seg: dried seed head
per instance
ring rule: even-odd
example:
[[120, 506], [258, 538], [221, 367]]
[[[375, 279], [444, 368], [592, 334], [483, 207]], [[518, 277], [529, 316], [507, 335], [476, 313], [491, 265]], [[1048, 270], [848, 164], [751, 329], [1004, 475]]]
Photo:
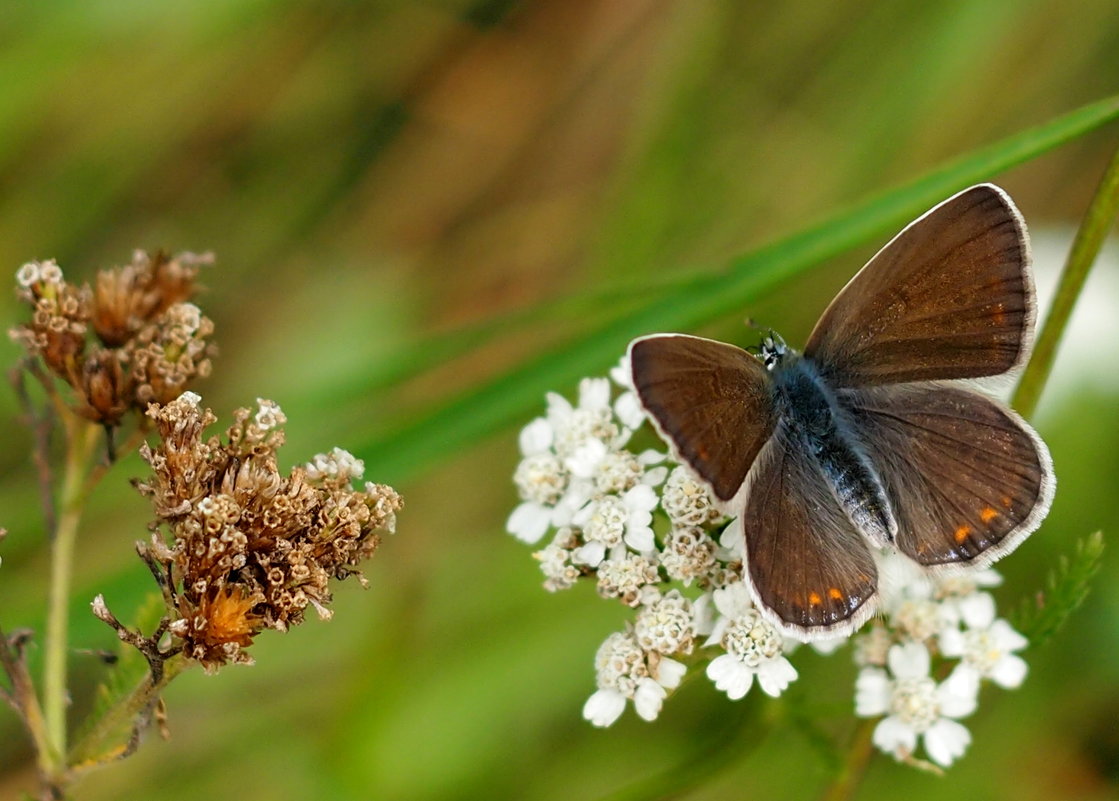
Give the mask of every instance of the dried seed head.
[[17, 272], [18, 296], [32, 308], [31, 322], [11, 331], [11, 337], [31, 355], [39, 356], [52, 372], [69, 381], [80, 374], [80, 360], [85, 347], [90, 308], [90, 295], [88, 287], [77, 288], [65, 281], [62, 271], [54, 261], [32, 262], [23, 265]]
[[129, 343], [134, 381], [136, 401], [142, 403], [168, 403], [180, 395], [194, 378], [208, 376], [211, 370], [212, 349], [206, 339], [213, 334], [213, 323], [191, 303], [176, 303], [139, 331]]
[[356, 492], [350, 482], [357, 460], [343, 451], [315, 458], [312, 464], [325, 464], [332, 459], [352, 470], [316, 472], [295, 467], [287, 477], [277, 471], [276, 449], [285, 441], [282, 426], [286, 419], [276, 403], [259, 399], [257, 410], [238, 409], [224, 439], [203, 440], [204, 430], [215, 419], [190, 392], [163, 406], [153, 404], [149, 411], [162, 441], [154, 448], [143, 447], [141, 454], [153, 469], [152, 477], [137, 486], [152, 500], [156, 523], [168, 533], [166, 545], [149, 551], [172, 575], [172, 634], [182, 640], [186, 652], [212, 670], [230, 662], [246, 661], [243, 650], [264, 627], [284, 631], [301, 622], [309, 605], [322, 619], [331, 616], [329, 579], [358, 575], [358, 564], [372, 554], [380, 542], [379, 531], [392, 530], [402, 500], [391, 487], [369, 483]]
[[121, 417], [129, 410], [132, 391], [130, 376], [122, 366], [119, 353], [114, 350], [96, 349], [82, 361], [79, 382], [75, 387], [81, 402], [77, 409], [81, 415], [93, 421], [111, 426], [119, 424]]
[[137, 249], [129, 265], [101, 271], [97, 277], [93, 291], [92, 320], [93, 328], [103, 343], [111, 347], [119, 347], [129, 341], [145, 326], [174, 304], [188, 300], [194, 293], [194, 285], [200, 265], [212, 263], [211, 255], [181, 254], [173, 258], [162, 252], [150, 254]]
[[[167, 403], [180, 395], [195, 378], [208, 376], [211, 368], [213, 323], [187, 301], [193, 293], [199, 267], [212, 261], [211, 257], [186, 254], [171, 258], [161, 252], [150, 256], [138, 250], [129, 265], [99, 272], [94, 287], [69, 285], [55, 262], [28, 262], [16, 272], [18, 296], [32, 308], [31, 321], [13, 330], [10, 335], [31, 355], [41, 358], [51, 371], [71, 385], [77, 396], [74, 406], [78, 414], [107, 425], [117, 425], [128, 409], [145, 410], [149, 402]], [[90, 341], [90, 329], [97, 337]]]

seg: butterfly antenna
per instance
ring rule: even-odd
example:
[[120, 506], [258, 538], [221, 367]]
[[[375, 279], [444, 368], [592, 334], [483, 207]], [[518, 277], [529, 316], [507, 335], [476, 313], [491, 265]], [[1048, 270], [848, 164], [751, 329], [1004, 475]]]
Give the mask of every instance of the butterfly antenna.
[[[760, 324], [752, 317], [748, 317], [743, 321], [747, 327], [756, 332], [768, 332], [772, 335], [772, 330]], [[764, 345], [747, 345], [743, 349], [752, 354], [761, 357], [763, 352]]]

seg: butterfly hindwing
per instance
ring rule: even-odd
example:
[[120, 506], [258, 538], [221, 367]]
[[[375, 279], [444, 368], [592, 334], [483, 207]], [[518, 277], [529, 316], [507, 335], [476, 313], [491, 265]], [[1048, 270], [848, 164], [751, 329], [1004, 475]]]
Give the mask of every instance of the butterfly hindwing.
[[922, 565], [987, 565], [1008, 552], [1039, 526], [1051, 503], [1055, 484], [1049, 452], [1039, 436], [1020, 417], [997, 402], [969, 389], [935, 384], [920, 385], [842, 390], [839, 399], [850, 410], [869, 458], [874, 463], [889, 495], [898, 524], [896, 547]]
[[805, 639], [853, 630], [873, 613], [877, 579], [875, 563], [864, 538], [855, 528], [820, 474], [819, 467], [805, 450], [791, 445], [783, 424], [779, 426], [773, 438], [758, 457], [749, 477], [741, 524], [745, 539], [746, 571], [757, 601], [786, 627]]
[[935, 207], [899, 233], [844, 287], [821, 316], [806, 345], [805, 356], [817, 362], [835, 387], [988, 376], [1002, 373], [1023, 362], [1031, 341], [1035, 309], [1028, 241], [1023, 219], [1005, 192], [990, 184], [971, 187]]
[[656, 335], [636, 340], [631, 344], [629, 354], [634, 387], [640, 401], [662, 435], [672, 446], [679, 460], [690, 466], [711, 487], [716, 498], [723, 503], [729, 502], [740, 489], [755, 458], [773, 431], [775, 416], [769, 375], [757, 359], [740, 348], [706, 339], [680, 335]]

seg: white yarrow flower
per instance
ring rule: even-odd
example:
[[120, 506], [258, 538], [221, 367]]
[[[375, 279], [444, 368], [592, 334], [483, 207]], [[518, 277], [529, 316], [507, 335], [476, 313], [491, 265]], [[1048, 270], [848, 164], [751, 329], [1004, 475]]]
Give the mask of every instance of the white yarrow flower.
[[933, 637], [946, 628], [949, 622], [941, 605], [935, 601], [919, 598], [901, 600], [889, 613], [891, 623], [903, 636], [916, 641], [922, 641]]
[[987, 678], [1002, 687], [1010, 689], [1020, 686], [1029, 670], [1025, 661], [1015, 653], [1028, 645], [1028, 640], [1014, 629], [1006, 620], [996, 618], [994, 599], [988, 593], [976, 593], [957, 602], [966, 630], [951, 628], [941, 633], [939, 641], [943, 656], [960, 658], [961, 662], [954, 671], [970, 673], [976, 681], [980, 678]]
[[676, 466], [669, 475], [662, 492], [661, 505], [675, 527], [696, 527], [722, 518], [724, 514], [715, 507], [714, 500], [706, 486], [695, 475], [691, 470], [683, 466]]
[[707, 666], [707, 676], [732, 700], [737, 700], [746, 695], [756, 677], [763, 691], [776, 698], [797, 676], [797, 672], [783, 654], [783, 639], [779, 631], [762, 617], [752, 605], [747, 587], [741, 582], [713, 591], [714, 604], [721, 616], [716, 622], [705, 645], [720, 645], [728, 652], [717, 657]]
[[634, 622], [634, 637], [644, 650], [657, 652], [661, 654], [687, 654], [692, 651], [695, 635], [695, 620], [692, 603], [677, 590], [672, 590], [662, 596], [655, 591], [649, 601], [642, 597], [643, 603]]
[[642, 555], [628, 552], [623, 547], [617, 547], [598, 565], [597, 572], [598, 581], [597, 590], [602, 597], [617, 598], [629, 606], [638, 606], [642, 589], [648, 585], [656, 584], [660, 579], [656, 564], [648, 558]]
[[872, 739], [877, 747], [903, 761], [914, 753], [920, 738], [930, 759], [946, 768], [965, 751], [970, 741], [970, 732], [954, 719], [969, 715], [975, 708], [979, 683], [970, 675], [955, 673], [939, 685], [930, 676], [930, 655], [923, 643], [911, 642], [891, 646], [888, 656], [889, 674], [885, 670], [869, 667], [860, 672], [856, 687], [856, 714], [863, 717], [885, 716], [875, 729]]
[[628, 437], [615, 422], [610, 404], [610, 385], [608, 380], [587, 378], [581, 381], [579, 387], [579, 404], [575, 406], [556, 393], [549, 393], [547, 397], [548, 405], [546, 417], [554, 432], [554, 450], [562, 458], [570, 457], [591, 439], [596, 439], [609, 446], [620, 447]]
[[573, 550], [577, 543], [577, 537], [573, 529], [564, 526], [558, 530], [552, 542], [542, 550], [536, 552], [532, 555], [539, 561], [541, 570], [545, 577], [544, 588], [551, 592], [571, 588], [583, 573], [573, 561]]
[[586, 545], [576, 551], [576, 561], [596, 568], [606, 556], [607, 551], [623, 543], [634, 551], [645, 553], [653, 551], [656, 545], [652, 528], [652, 511], [658, 502], [655, 491], [647, 485], [638, 484], [621, 495], [607, 495], [592, 501], [573, 516], [572, 523], [583, 529]]
[[41, 272], [39, 262], [29, 262], [24, 264], [17, 270], [16, 277], [16, 281], [21, 287], [28, 288], [40, 280]]
[[627, 699], [633, 701], [635, 710], [642, 719], [652, 722], [658, 715], [668, 690], [678, 686], [686, 667], [675, 660], [644, 651], [630, 631], [611, 634], [599, 648], [595, 659], [598, 690], [584, 703], [583, 716], [595, 726], [603, 727], [611, 725], [623, 713]]
[[673, 528], [667, 538], [660, 556], [661, 563], [670, 578], [681, 581], [687, 586], [697, 579], [702, 579], [710, 575], [716, 568], [716, 544], [703, 529], [697, 527]]

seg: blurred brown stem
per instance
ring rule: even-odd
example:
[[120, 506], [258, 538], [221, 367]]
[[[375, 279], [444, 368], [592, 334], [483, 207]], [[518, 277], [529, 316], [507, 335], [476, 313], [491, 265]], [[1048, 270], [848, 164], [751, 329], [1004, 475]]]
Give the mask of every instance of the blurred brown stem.
[[22, 655], [13, 644], [7, 633], [0, 627], [0, 662], [11, 683], [11, 692], [5, 692], [5, 699], [16, 711], [32, 739], [39, 758], [39, 769], [46, 776], [48, 763], [44, 756], [49, 749], [44, 716], [31, 678]]
[[45, 388], [49, 396], [54, 393], [54, 386], [49, 380], [45, 380], [38, 363], [32, 360], [24, 360], [10, 371], [9, 378], [25, 415], [27, 424], [34, 436], [34, 444], [32, 456], [36, 469], [41, 503], [43, 510], [45, 528], [48, 534], [48, 538], [53, 539], [57, 523], [53, 494], [53, 473], [50, 463], [50, 436], [53, 429], [53, 418], [48, 411], [38, 412], [25, 383], [25, 371], [35, 376]]

